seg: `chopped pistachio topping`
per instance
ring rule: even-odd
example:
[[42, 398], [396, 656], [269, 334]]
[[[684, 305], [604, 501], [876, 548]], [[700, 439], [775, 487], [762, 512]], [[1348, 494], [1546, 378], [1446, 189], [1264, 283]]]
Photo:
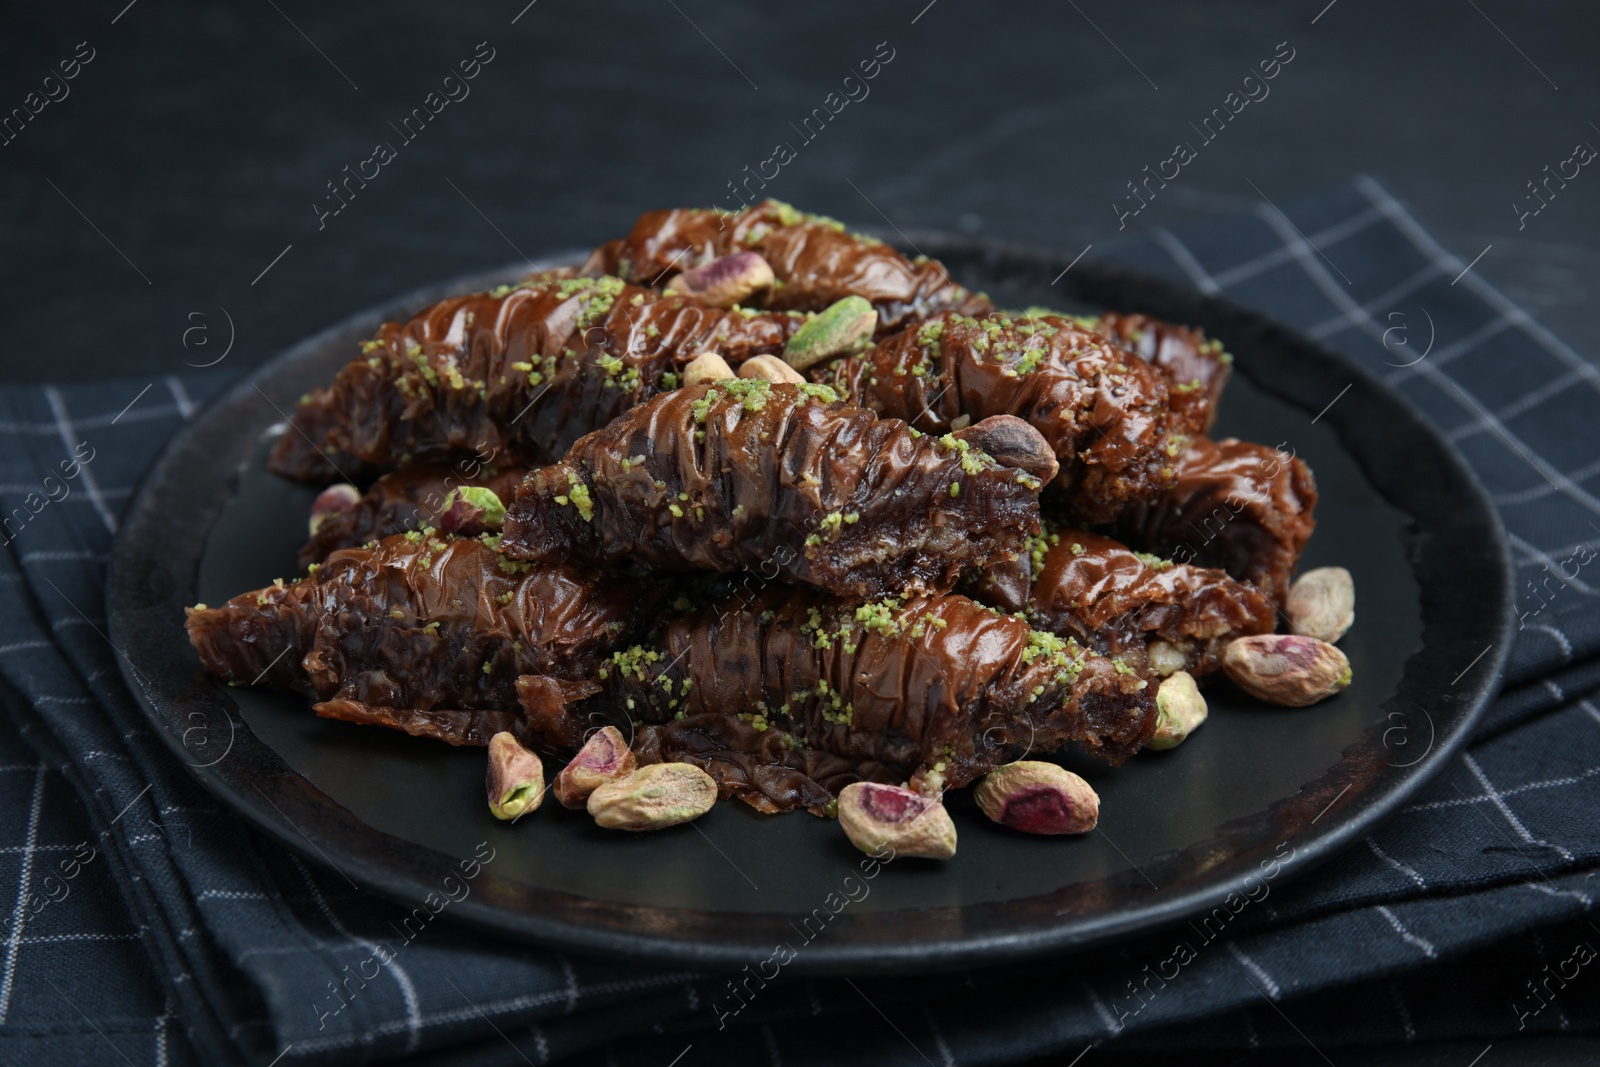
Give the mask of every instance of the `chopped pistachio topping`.
[[1026, 543], [1030, 565], [1030, 574], [1032, 578], [1037, 579], [1043, 571], [1045, 557], [1051, 547], [1060, 543], [1060, 537], [1058, 533], [1046, 531], [1026, 539]]
[[772, 383], [764, 379], [748, 378], [726, 379], [720, 383], [721, 388], [725, 389], [730, 395], [740, 400], [744, 410], [753, 412], [761, 410], [765, 405], [771, 392]]
[[1034, 629], [1029, 636], [1028, 645], [1020, 655], [1025, 664], [1030, 663], [1040, 655], [1053, 656], [1064, 652], [1067, 646], [1063, 639], [1048, 631]]
[[[617, 667], [619, 675], [625, 677], [631, 674], [639, 681], [646, 680], [646, 667], [661, 660], [661, 654], [654, 650], [637, 645], [613, 654], [609, 661]], [[607, 671], [603, 668], [597, 673], [602, 680], [607, 677]]]
[[798, 383], [796, 387], [806, 398], [818, 399], [828, 403], [839, 401], [839, 395], [834, 389], [826, 385], [806, 382], [808, 383]]
[[719, 396], [718, 389], [712, 388], [699, 398], [693, 401], [691, 405], [692, 414], [696, 423], [704, 424], [708, 416], [709, 410]]
[[569, 494], [555, 497], [558, 504], [575, 506], [584, 522], [592, 521], [594, 512], [592, 499], [588, 485], [573, 471], [568, 471]]

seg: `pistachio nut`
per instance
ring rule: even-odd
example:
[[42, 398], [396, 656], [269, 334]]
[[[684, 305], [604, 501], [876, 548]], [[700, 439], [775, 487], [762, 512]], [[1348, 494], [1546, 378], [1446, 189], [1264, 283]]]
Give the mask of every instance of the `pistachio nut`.
[[784, 354], [785, 360], [798, 370], [804, 370], [817, 363], [864, 348], [870, 341], [877, 326], [877, 312], [865, 298], [851, 295], [835, 303], [806, 322], [788, 340]]
[[502, 731], [492, 736], [488, 748], [489, 759], [486, 777], [486, 787], [490, 811], [500, 820], [511, 820], [538, 808], [543, 798], [545, 786], [542, 762], [537, 754], [527, 749], [509, 732]]
[[314, 536], [323, 523], [335, 515], [352, 511], [358, 506], [361, 499], [361, 492], [351, 483], [337, 483], [322, 490], [314, 500], [310, 512], [308, 526], [310, 535]]
[[760, 355], [748, 359], [741, 364], [738, 370], [738, 376], [745, 379], [756, 378], [761, 379], [777, 384], [789, 383], [794, 384], [804, 384], [807, 380], [787, 362], [770, 355]]
[[957, 843], [956, 829], [941, 801], [904, 787], [868, 782], [856, 782], [845, 787], [837, 797], [837, 815], [840, 825], [853, 845], [865, 853], [880, 856], [887, 847], [897, 857], [903, 856], [946, 859], [955, 855]]
[[556, 798], [566, 809], [584, 808], [589, 797], [599, 786], [633, 772], [638, 764], [621, 733], [615, 726], [607, 725], [591, 736], [568, 764], [555, 778], [551, 788]]
[[1158, 688], [1156, 700], [1158, 712], [1157, 728], [1144, 747], [1158, 750], [1171, 749], [1179, 744], [1206, 720], [1208, 713], [1207, 705], [1193, 677], [1185, 671], [1178, 670], [1166, 677]]
[[1234, 640], [1226, 648], [1223, 665], [1228, 677], [1248, 693], [1266, 702], [1291, 707], [1301, 707], [1315, 703], [1347, 687], [1352, 677], [1351, 667], [1344, 653], [1328, 642], [1300, 635], [1258, 635]]
[[503, 524], [506, 509], [496, 493], [484, 487], [463, 486], [452, 489], [446, 498], [438, 520], [439, 528], [446, 533], [473, 536], [498, 528]]
[[1147, 658], [1150, 668], [1158, 674], [1165, 677], [1182, 670], [1187, 666], [1188, 657], [1184, 647], [1161, 639], [1156, 639], [1149, 642], [1147, 649]]
[[694, 357], [685, 367], [683, 375], [683, 383], [685, 387], [723, 380], [736, 377], [733, 369], [720, 354], [714, 351], [705, 351]]
[[1051, 482], [1059, 472], [1059, 461], [1048, 441], [1039, 430], [1022, 418], [1003, 414], [990, 416], [974, 424], [969, 424], [953, 432], [954, 437], [984, 452], [1004, 466], [1023, 471], [1045, 483]]
[[1094, 789], [1081, 777], [1055, 764], [1041, 761], [1019, 761], [996, 768], [981, 780], [974, 791], [974, 798], [985, 815], [996, 823], [1031, 834], [1061, 835], [1083, 833], [1094, 828], [1098, 818], [1099, 798]]
[[677, 275], [665, 287], [665, 292], [692, 298], [703, 304], [723, 308], [730, 308], [757, 292], [771, 286], [775, 280], [775, 274], [766, 259], [758, 253], [745, 251], [721, 256]]
[[1349, 630], [1353, 622], [1355, 596], [1352, 575], [1344, 567], [1324, 567], [1309, 571], [1295, 580], [1286, 598], [1285, 611], [1294, 633], [1336, 644]]
[[661, 763], [640, 767], [628, 774], [600, 785], [588, 796], [587, 809], [598, 825], [608, 829], [639, 831], [659, 829], [694, 820], [709, 811], [716, 801], [718, 790], [715, 780], [699, 767], [686, 763]]

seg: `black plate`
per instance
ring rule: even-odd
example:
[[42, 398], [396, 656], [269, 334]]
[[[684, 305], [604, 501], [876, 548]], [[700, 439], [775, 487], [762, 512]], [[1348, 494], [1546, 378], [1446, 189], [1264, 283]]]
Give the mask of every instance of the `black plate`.
[[300, 698], [218, 685], [203, 675], [182, 630], [183, 608], [290, 577], [313, 491], [264, 473], [268, 433], [303, 391], [327, 381], [381, 321], [518, 275], [510, 269], [431, 288], [352, 318], [286, 352], [216, 400], [175, 437], [145, 479], [113, 553], [107, 591], [112, 640], [127, 653], [122, 672], [164, 738], [211, 792], [284, 844], [368, 887], [414, 905], [440, 889], [457, 864], [488, 840], [496, 854], [451, 915], [523, 939], [567, 948], [706, 965], [738, 965], [767, 959], [781, 943], [798, 950], [794, 970], [889, 969], [972, 964], [1097, 942], [1193, 916], [1269, 879], [1287, 879], [1351, 843], [1405, 799], [1460, 746], [1494, 690], [1509, 643], [1511, 572], [1496, 514], [1458, 455], [1404, 400], [1346, 361], [1254, 315], [1146, 277], [1082, 263], [1052, 289], [1063, 262], [997, 246], [951, 241], [923, 244], [959, 277], [1006, 302], [1121, 308], [1202, 325], [1238, 357], [1217, 432], [1292, 448], [1315, 469], [1323, 497], [1305, 565], [1347, 565], [1359, 588], [1357, 625], [1343, 643], [1355, 673], [1348, 691], [1312, 709], [1265, 708], [1220, 684], [1210, 691], [1211, 720], [1178, 750], [1143, 754], [1118, 771], [1076, 755], [1065, 757], [1102, 795], [1100, 828], [1078, 839], [1031, 838], [988, 824], [964, 794], [949, 797], [961, 845], [953, 862], [897, 861], [869, 880], [837, 825], [801, 814], [766, 818], [737, 803], [722, 803], [695, 824], [640, 836], [606, 832], [552, 803], [511, 827], [489, 817], [482, 795], [483, 754], [313, 716]]

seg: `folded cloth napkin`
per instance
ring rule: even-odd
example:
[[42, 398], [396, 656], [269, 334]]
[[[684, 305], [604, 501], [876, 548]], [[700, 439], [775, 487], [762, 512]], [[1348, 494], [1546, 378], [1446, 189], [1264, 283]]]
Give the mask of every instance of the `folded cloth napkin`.
[[[1585, 969], [1600, 941], [1592, 910], [1600, 825], [1600, 709], [1585, 695], [1600, 685], [1600, 567], [1587, 566], [1600, 546], [1600, 434], [1590, 414], [1600, 387], [1597, 369], [1444, 250], [1377, 183], [1364, 179], [1328, 192], [1111, 250], [1109, 260], [1181, 279], [1282, 320], [1344, 352], [1406, 393], [1462, 449], [1500, 507], [1517, 558], [1520, 627], [1502, 695], [1473, 746], [1370, 838], [1215, 928], [1178, 928], [1109, 950], [960, 975], [785, 981], [762, 990], [734, 1017], [718, 1019], [725, 979], [521, 948], [442, 922], [395, 949], [398, 907], [264, 840], [200, 789], [149, 728], [121, 683], [102, 608], [105, 558], [133, 486], [168, 434], [226, 379], [213, 374], [0, 391], [0, 498], [6, 547], [0, 562], [0, 811], [0, 1058], [13, 1063], [361, 1063], [402, 1057], [414, 1064], [608, 1063], [983, 1064], [1089, 1049], [1295, 1046], [1580, 1030], [1600, 1026], [1599, 967]], [[381, 941], [394, 956], [377, 974], [365, 969]], [[1420, 362], [1422, 308], [1437, 334]], [[1393, 310], [1413, 316], [1408, 337], [1390, 332]]]

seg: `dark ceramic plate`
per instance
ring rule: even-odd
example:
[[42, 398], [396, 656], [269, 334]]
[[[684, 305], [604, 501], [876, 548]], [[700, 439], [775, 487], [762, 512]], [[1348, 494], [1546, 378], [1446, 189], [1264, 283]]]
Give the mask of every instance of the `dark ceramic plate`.
[[1195, 737], [1172, 752], [1143, 754], [1119, 770], [1073, 754], [1065, 758], [1103, 797], [1099, 829], [1078, 839], [1031, 838], [988, 824], [965, 794], [949, 796], [961, 847], [953, 862], [897, 861], [869, 878], [836, 824], [800, 814], [766, 818], [737, 803], [722, 803], [695, 824], [638, 836], [598, 830], [586, 815], [551, 804], [511, 827], [492, 820], [482, 799], [483, 754], [313, 716], [300, 698], [216, 684], [203, 675], [181, 627], [185, 604], [223, 599], [290, 574], [313, 491], [264, 473], [269, 432], [303, 391], [327, 381], [381, 321], [515, 276], [510, 269], [428, 289], [348, 320], [290, 350], [220, 397], [176, 436], [145, 480], [111, 559], [108, 594], [112, 640], [127, 653], [123, 674], [174, 751], [215, 795], [282, 843], [370, 888], [418, 904], [487, 840], [495, 855], [450, 914], [520, 939], [572, 949], [708, 965], [758, 962], [788, 943], [796, 970], [880, 970], [972, 964], [1081, 946], [1191, 917], [1269, 879], [1289, 879], [1352, 842], [1406, 798], [1461, 745], [1492, 692], [1509, 644], [1510, 572], [1495, 512], [1455, 452], [1399, 397], [1347, 362], [1256, 316], [1155, 280], [1082, 263], [1053, 288], [1064, 262], [994, 246], [954, 241], [923, 244], [958, 276], [1006, 303], [1114, 307], [1202, 325], [1238, 357], [1217, 432], [1292, 448], [1314, 468], [1323, 495], [1305, 566], [1340, 564], [1352, 570], [1359, 592], [1358, 622], [1344, 643], [1356, 680], [1337, 698], [1304, 710], [1262, 707], [1223, 684], [1210, 691], [1211, 719]]

